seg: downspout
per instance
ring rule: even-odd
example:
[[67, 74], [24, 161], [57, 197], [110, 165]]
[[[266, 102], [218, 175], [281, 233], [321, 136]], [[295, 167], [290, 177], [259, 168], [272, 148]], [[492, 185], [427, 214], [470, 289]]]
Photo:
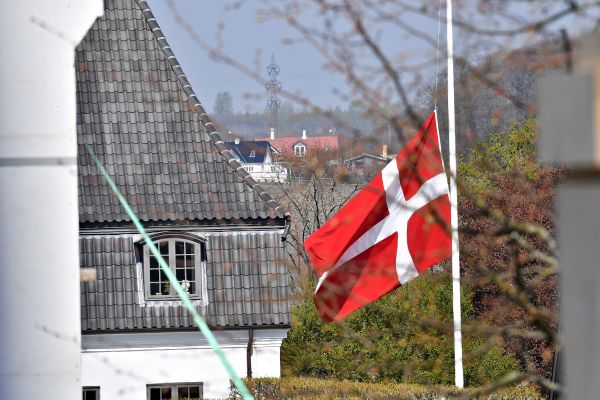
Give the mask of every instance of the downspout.
[[251, 379], [252, 377], [252, 359], [254, 340], [253, 333], [253, 329], [249, 329], [248, 332], [247, 356], [247, 379]]
[[285, 215], [285, 220], [284, 231], [281, 238], [284, 243], [287, 239], [287, 236], [289, 233], [291, 226], [291, 214], [288, 212], [286, 212]]

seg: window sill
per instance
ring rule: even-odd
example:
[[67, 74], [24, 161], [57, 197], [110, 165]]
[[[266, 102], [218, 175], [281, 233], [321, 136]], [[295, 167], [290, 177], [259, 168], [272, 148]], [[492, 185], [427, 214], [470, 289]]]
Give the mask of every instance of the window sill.
[[[147, 301], [181, 301], [180, 297], [178, 296], [173, 296], [167, 295], [163, 296], [157, 295], [153, 295], [155, 296], [149, 296], [145, 297], [146, 302]], [[192, 300], [201, 300], [201, 296], [199, 295], [194, 295], [188, 294], [188, 297]]]
[[[172, 298], [162, 299], [154, 297], [145, 299], [139, 306], [142, 307], [174, 307], [185, 306], [182, 300], [176, 298]], [[208, 303], [200, 297], [190, 298], [192, 304], [196, 307], [206, 307]]]

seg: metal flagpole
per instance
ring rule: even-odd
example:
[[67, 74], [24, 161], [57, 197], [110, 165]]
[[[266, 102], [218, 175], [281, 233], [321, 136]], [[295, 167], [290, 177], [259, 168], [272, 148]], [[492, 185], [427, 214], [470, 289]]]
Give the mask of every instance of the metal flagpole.
[[457, 174], [456, 151], [455, 122], [454, 85], [453, 37], [452, 22], [452, 0], [447, 0], [447, 62], [448, 106], [449, 151], [450, 183], [451, 220], [452, 236], [452, 278], [453, 300], [454, 332], [455, 366], [455, 385], [459, 388], [464, 388], [462, 349], [461, 315], [460, 294], [460, 267], [459, 248], [458, 225], [457, 192], [456, 178]]

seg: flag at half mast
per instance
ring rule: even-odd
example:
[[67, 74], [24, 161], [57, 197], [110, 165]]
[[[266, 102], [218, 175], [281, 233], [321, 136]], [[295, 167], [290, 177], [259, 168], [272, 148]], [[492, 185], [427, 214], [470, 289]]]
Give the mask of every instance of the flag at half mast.
[[319, 279], [313, 298], [320, 316], [324, 321], [335, 321], [341, 319], [362, 306], [370, 303], [411, 280], [431, 267], [445, 260], [451, 255], [450, 210], [447, 180], [440, 151], [436, 114], [434, 111], [424, 125], [405, 145], [392, 161], [368, 184], [319, 229], [306, 239], [304, 244], [309, 257]]

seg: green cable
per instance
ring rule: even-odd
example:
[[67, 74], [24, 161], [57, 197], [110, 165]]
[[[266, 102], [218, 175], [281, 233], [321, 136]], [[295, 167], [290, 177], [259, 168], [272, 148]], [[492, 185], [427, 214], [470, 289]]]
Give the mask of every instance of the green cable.
[[116, 185], [99, 160], [89, 145], [85, 144], [87, 150], [94, 160], [100, 171], [117, 197], [139, 232], [142, 236], [152, 253], [156, 258], [161, 268], [169, 280], [171, 286], [175, 288], [176, 292], [183, 302], [187, 309], [191, 314], [196, 325], [200, 330], [212, 348], [227, 371], [231, 379], [244, 400], [253, 400], [253, 397], [244, 383], [240, 378], [235, 371], [206, 323], [197, 311], [186, 293], [181, 286], [173, 273], [166, 263], [153, 242], [126, 200], [119, 191]]

